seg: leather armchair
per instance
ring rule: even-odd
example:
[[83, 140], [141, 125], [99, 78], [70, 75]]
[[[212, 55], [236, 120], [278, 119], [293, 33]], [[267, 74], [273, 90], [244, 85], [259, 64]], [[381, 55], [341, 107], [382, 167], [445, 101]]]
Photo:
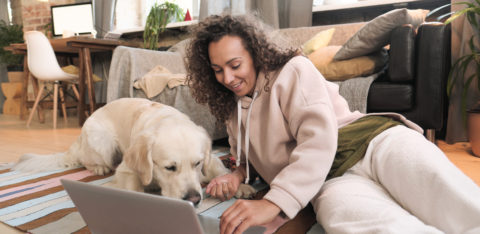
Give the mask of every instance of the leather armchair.
[[387, 72], [373, 83], [369, 90], [367, 105], [367, 112], [396, 112], [402, 114], [409, 119], [418, 124], [426, 131], [426, 137], [433, 142], [435, 138], [435, 131], [440, 131], [446, 122], [447, 105], [446, 86], [450, 65], [450, 40], [451, 36], [450, 27], [440, 23], [423, 23], [416, 32], [409, 24], [396, 28], [392, 33], [389, 54], [390, 58]]

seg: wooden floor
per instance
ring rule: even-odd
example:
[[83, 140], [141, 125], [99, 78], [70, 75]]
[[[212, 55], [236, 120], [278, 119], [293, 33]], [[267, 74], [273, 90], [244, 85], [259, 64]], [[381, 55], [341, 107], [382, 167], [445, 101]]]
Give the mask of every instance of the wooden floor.
[[[63, 119], [58, 118], [57, 129], [53, 130], [52, 127], [53, 125], [51, 116], [47, 111], [45, 124], [40, 124], [36, 118], [33, 119], [30, 128], [25, 127], [26, 121], [20, 120], [17, 116], [5, 115], [0, 115], [0, 162], [12, 162], [17, 160], [23, 153], [34, 153], [43, 154], [66, 151], [75, 140], [80, 133], [80, 129], [76, 118], [70, 117], [67, 124], [64, 124]], [[480, 158], [472, 156], [470, 145], [467, 143], [458, 143], [450, 145], [442, 141], [437, 141], [438, 146], [444, 151], [448, 158], [468, 176], [474, 180], [480, 186]]]

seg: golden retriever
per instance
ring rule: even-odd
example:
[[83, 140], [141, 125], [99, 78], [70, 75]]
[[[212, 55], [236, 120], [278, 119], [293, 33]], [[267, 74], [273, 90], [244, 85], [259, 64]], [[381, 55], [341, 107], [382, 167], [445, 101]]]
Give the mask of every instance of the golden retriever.
[[[192, 122], [189, 117], [172, 107], [140, 98], [122, 98], [109, 103], [96, 111], [87, 119], [82, 128], [81, 134], [71, 146], [67, 152], [47, 156], [28, 154], [23, 155], [13, 169], [18, 170], [48, 170], [84, 166], [94, 174], [102, 175], [115, 170], [114, 186], [120, 188], [136, 191], [156, 193], [165, 196], [181, 199], [188, 200], [197, 205], [202, 199], [201, 183], [207, 183], [217, 176], [229, 173], [219, 159], [211, 156], [211, 140], [206, 130]], [[254, 192], [253, 187], [246, 185], [242, 185], [237, 193], [238, 196], [245, 197], [251, 196]]]

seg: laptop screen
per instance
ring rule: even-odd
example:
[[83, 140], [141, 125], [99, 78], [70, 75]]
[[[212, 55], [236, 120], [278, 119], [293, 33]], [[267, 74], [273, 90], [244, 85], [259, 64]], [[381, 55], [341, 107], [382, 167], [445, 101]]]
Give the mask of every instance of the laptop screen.
[[52, 24], [53, 36], [62, 36], [64, 30], [68, 30], [74, 33], [83, 34], [88, 34], [92, 32], [94, 28], [93, 19], [93, 7], [91, 2], [85, 3], [63, 5], [59, 5], [51, 6]]

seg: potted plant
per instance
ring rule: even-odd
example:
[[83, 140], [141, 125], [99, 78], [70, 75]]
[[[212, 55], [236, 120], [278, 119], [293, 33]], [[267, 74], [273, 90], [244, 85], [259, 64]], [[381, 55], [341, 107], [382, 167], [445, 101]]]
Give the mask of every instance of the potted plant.
[[13, 43], [24, 43], [23, 36], [23, 26], [14, 24], [9, 24], [2, 20], [0, 22], [0, 63], [3, 63], [7, 65], [7, 71], [23, 71], [23, 55], [13, 54], [9, 51], [5, 50], [4, 47], [8, 46]]
[[[473, 34], [469, 40], [468, 47], [470, 51], [455, 61], [452, 66], [449, 74], [447, 86], [447, 94], [450, 96], [454, 87], [459, 79], [463, 81], [463, 88], [461, 94], [461, 103], [462, 115], [465, 125], [463, 126], [467, 126], [468, 136], [474, 155], [480, 157], [480, 100], [478, 100], [475, 106], [471, 109], [467, 110], [467, 95], [473, 84], [476, 90], [480, 91], [480, 26], [478, 16], [480, 16], [480, 0], [476, 0], [472, 2], [463, 2], [455, 3], [453, 4], [464, 5], [464, 8], [455, 12], [448, 14], [449, 18], [444, 23], [448, 24], [455, 20], [463, 14], [473, 30]], [[475, 71], [471, 74], [471, 68]], [[447, 5], [440, 8], [443, 8], [451, 5]]]
[[147, 17], [143, 35], [144, 41], [144, 48], [155, 50], [158, 48], [158, 38], [159, 34], [165, 30], [167, 24], [171, 22], [183, 21], [184, 17], [183, 11], [177, 4], [166, 1], [158, 6], [156, 2], [151, 9]]

